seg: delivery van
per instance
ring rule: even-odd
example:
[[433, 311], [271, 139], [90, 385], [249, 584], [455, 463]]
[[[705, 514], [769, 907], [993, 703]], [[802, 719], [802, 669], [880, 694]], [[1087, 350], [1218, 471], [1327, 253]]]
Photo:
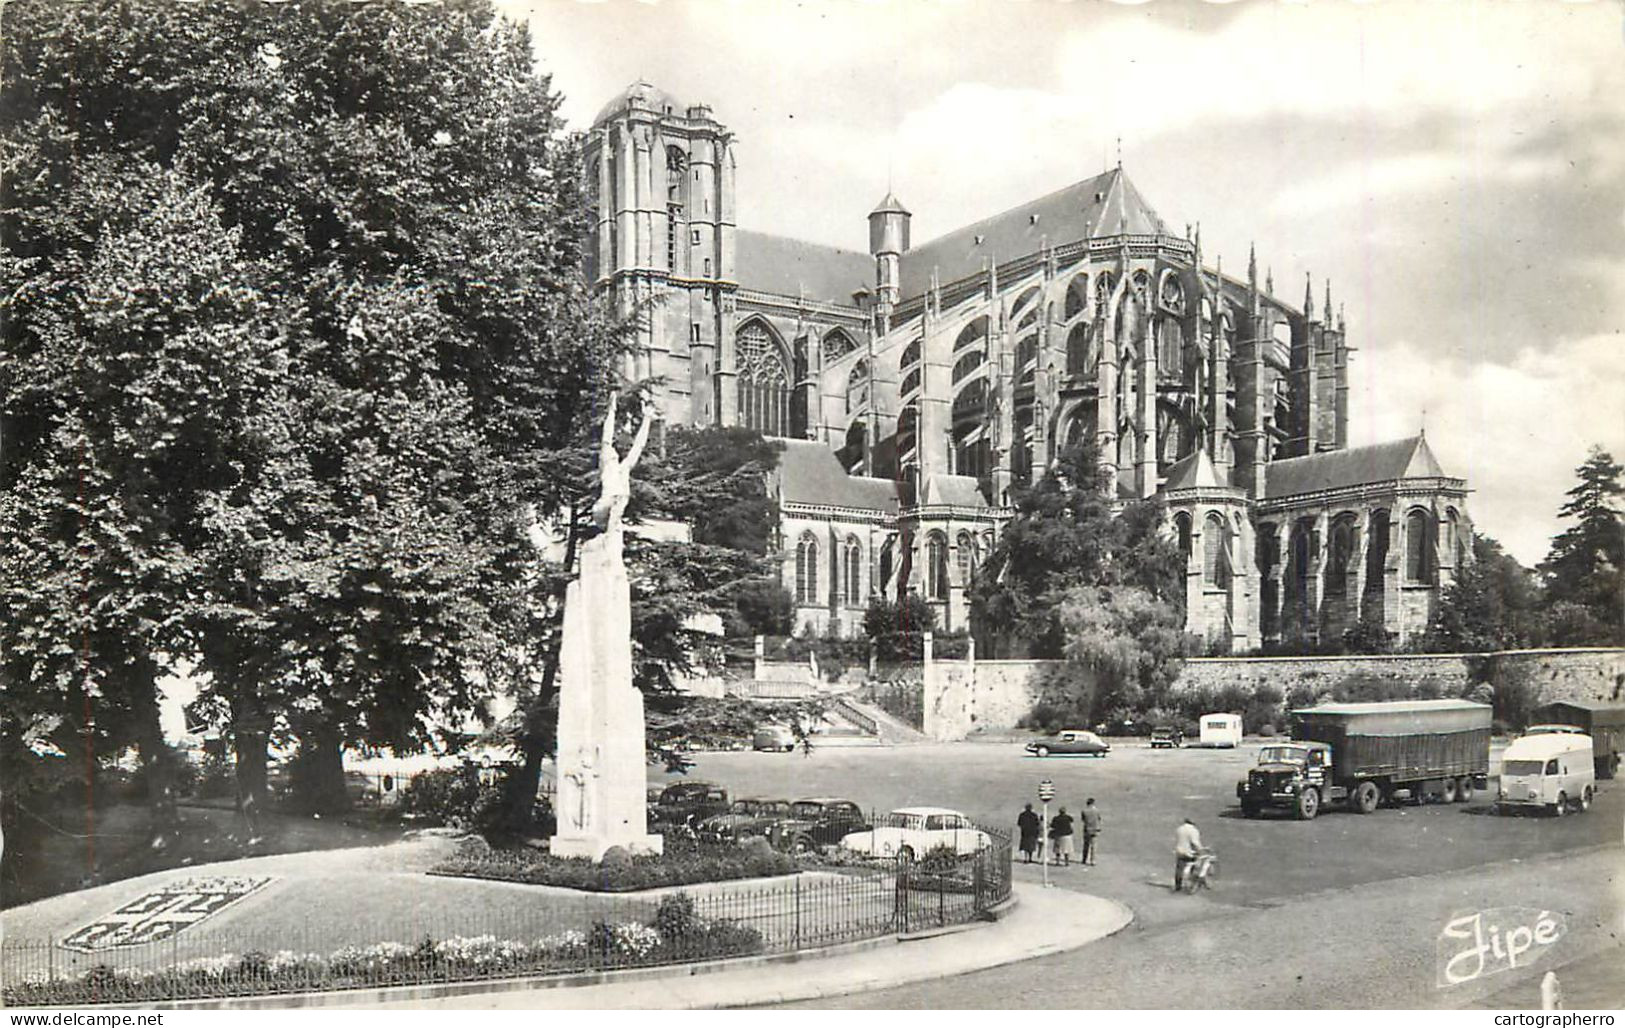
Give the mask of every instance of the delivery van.
[[1591, 737], [1582, 734], [1564, 732], [1529, 734], [1514, 740], [1503, 753], [1496, 809], [1498, 813], [1542, 809], [1555, 816], [1589, 809], [1594, 793], [1593, 743]]

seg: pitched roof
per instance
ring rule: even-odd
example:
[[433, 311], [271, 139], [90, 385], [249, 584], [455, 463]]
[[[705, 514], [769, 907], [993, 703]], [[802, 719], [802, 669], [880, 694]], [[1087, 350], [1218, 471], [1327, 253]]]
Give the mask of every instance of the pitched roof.
[[901, 203], [893, 192], [889, 191], [886, 195], [876, 206], [871, 213], [899, 213], [907, 215], [911, 213]]
[[736, 230], [736, 277], [741, 287], [791, 297], [798, 297], [847, 306], [853, 306], [853, 291], [873, 288], [875, 269], [874, 257], [866, 253], [747, 230]]
[[1407, 479], [1447, 477], [1429, 448], [1423, 435], [1407, 439], [1274, 461], [1265, 467], [1265, 497], [1270, 499], [1366, 484]]
[[1199, 449], [1171, 466], [1163, 489], [1168, 490], [1208, 487], [1221, 487], [1225, 484], [1220, 481], [1213, 462], [1205, 449]]
[[930, 476], [925, 483], [923, 504], [930, 505], [936, 504], [969, 507], [983, 507], [988, 506], [979, 488], [977, 478], [969, 476], [939, 474]]
[[786, 440], [776, 475], [776, 488], [780, 502], [804, 503], [894, 513], [898, 510], [897, 482], [846, 474], [832, 450], [817, 441]]
[[1045, 241], [1051, 247], [1092, 238], [1129, 234], [1167, 234], [1166, 225], [1119, 167], [954, 231], [907, 251], [901, 258], [901, 297], [917, 296], [928, 289], [934, 268], [942, 285], [981, 272], [989, 259], [1005, 262], [1039, 251]]

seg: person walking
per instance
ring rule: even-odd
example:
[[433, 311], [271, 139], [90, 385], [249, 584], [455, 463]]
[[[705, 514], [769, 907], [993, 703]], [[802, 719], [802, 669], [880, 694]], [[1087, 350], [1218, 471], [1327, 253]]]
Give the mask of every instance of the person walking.
[[1054, 863], [1069, 867], [1073, 853], [1073, 839], [1074, 821], [1063, 805], [1051, 821], [1049, 833], [1054, 854]]
[[1197, 858], [1202, 846], [1200, 834], [1194, 823], [1187, 817], [1176, 830], [1175, 849], [1176, 862], [1174, 881], [1174, 891], [1179, 892], [1183, 887], [1185, 875]]
[[1095, 804], [1095, 799], [1091, 797], [1086, 800], [1082, 814], [1083, 840], [1079, 863], [1086, 865], [1095, 865], [1097, 851], [1097, 838], [1101, 830], [1102, 820], [1100, 810]]
[[1035, 852], [1039, 846], [1039, 839], [1042, 827], [1041, 817], [1034, 811], [1031, 803], [1027, 803], [1024, 810], [1018, 815], [1017, 824], [1019, 836], [1019, 846], [1024, 855], [1024, 863], [1031, 863]]

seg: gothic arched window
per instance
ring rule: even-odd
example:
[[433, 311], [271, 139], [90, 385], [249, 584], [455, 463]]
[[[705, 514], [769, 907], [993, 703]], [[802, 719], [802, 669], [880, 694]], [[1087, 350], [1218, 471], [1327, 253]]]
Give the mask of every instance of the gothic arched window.
[[957, 538], [957, 568], [961, 585], [968, 588], [975, 571], [977, 560], [977, 555], [975, 541], [969, 532], [961, 532]]
[[736, 336], [737, 370], [738, 424], [756, 429], [769, 436], [783, 436], [790, 431], [788, 371], [782, 351], [764, 324], [758, 321], [752, 321], [740, 329]]
[[850, 336], [840, 329], [834, 329], [824, 336], [822, 342], [822, 352], [823, 360], [826, 365], [837, 360], [856, 349], [857, 345]]
[[1179, 549], [1182, 556], [1188, 561], [1191, 554], [1193, 542], [1192, 524], [1190, 516], [1184, 513], [1179, 513], [1173, 517]]
[[796, 557], [796, 601], [801, 604], [816, 604], [818, 600], [818, 544], [811, 532], [802, 534], [797, 546]]
[[1095, 299], [1097, 312], [1101, 310], [1109, 303], [1114, 289], [1113, 274], [1109, 272], [1103, 272], [1097, 276], [1095, 284]]
[[860, 543], [855, 536], [849, 536], [846, 542], [843, 564], [843, 584], [844, 602], [850, 606], [860, 605], [863, 601], [861, 590], [861, 577], [862, 555]]
[[1432, 522], [1427, 513], [1420, 509], [1414, 509], [1407, 515], [1405, 524], [1406, 548], [1406, 580], [1413, 583], [1426, 584], [1433, 582], [1433, 553]]
[[879, 579], [875, 592], [883, 599], [887, 598], [894, 570], [894, 543], [889, 539], [883, 544], [878, 563], [878, 571]]
[[1079, 376], [1088, 374], [1091, 370], [1090, 338], [1092, 326], [1087, 322], [1079, 322], [1069, 331], [1067, 342], [1067, 371], [1069, 375]]
[[1328, 595], [1342, 595], [1346, 589], [1348, 571], [1352, 561], [1354, 548], [1354, 523], [1351, 517], [1344, 516], [1332, 523], [1329, 542], [1329, 559], [1325, 580], [1325, 590]]
[[869, 368], [867, 360], [860, 360], [854, 367], [848, 377], [846, 397], [847, 413], [849, 414], [866, 409], [868, 405], [869, 394], [868, 385]]
[[1203, 532], [1203, 582], [1205, 586], [1222, 588], [1227, 583], [1228, 573], [1225, 542], [1226, 527], [1222, 517], [1216, 513], [1209, 513], [1204, 521]]
[[939, 532], [933, 532], [928, 536], [926, 548], [927, 566], [927, 597], [933, 600], [942, 600], [948, 597], [948, 548], [946, 538]]

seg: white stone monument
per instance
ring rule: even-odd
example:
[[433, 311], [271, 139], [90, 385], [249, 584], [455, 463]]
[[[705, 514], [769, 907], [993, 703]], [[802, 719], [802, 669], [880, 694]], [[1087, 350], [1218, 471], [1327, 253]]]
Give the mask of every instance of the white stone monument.
[[552, 855], [585, 856], [597, 862], [609, 848], [618, 846], [634, 853], [662, 853], [663, 837], [647, 832], [645, 723], [642, 694], [633, 686], [629, 585], [623, 558], [622, 514], [630, 497], [630, 474], [647, 441], [651, 421], [645, 414], [631, 449], [623, 461], [613, 447], [617, 401], [612, 393], [603, 431], [600, 455], [601, 495], [591, 511], [599, 533], [581, 545], [579, 575], [567, 588], [559, 671], [560, 701], [558, 732], [556, 833], [549, 842]]

